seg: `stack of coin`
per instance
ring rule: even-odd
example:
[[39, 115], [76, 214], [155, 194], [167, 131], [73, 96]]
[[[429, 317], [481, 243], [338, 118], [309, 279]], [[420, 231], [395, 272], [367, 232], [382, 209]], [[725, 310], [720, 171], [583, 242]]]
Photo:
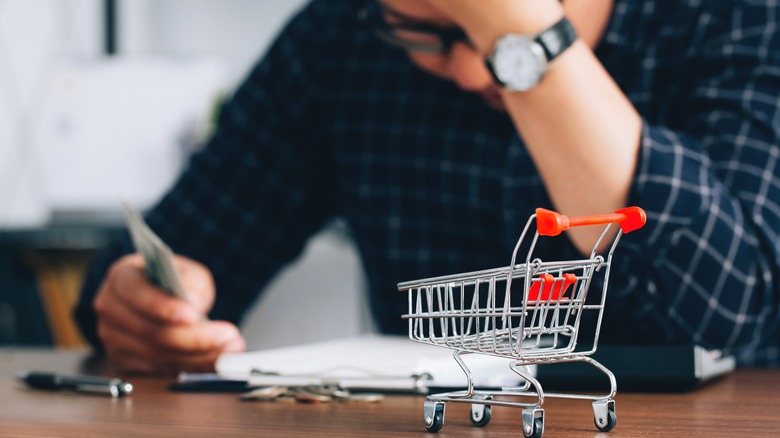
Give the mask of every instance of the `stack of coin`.
[[241, 400], [254, 401], [267, 401], [291, 398], [299, 402], [310, 403], [345, 402], [360, 402], [365, 403], [382, 401], [383, 394], [369, 393], [353, 394], [346, 390], [337, 386], [327, 385], [309, 385], [296, 387], [284, 386], [273, 386], [259, 387], [241, 395]]

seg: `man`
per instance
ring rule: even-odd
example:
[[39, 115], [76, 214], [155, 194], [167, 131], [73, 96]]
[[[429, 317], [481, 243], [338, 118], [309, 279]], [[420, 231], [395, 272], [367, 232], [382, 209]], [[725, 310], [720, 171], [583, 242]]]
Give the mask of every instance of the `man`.
[[[394, 287], [400, 281], [505, 265], [523, 223], [535, 207], [548, 207], [572, 216], [610, 212], [627, 205], [641, 205], [648, 213], [648, 226], [624, 239], [611, 278], [602, 341], [646, 343], [697, 343], [735, 353], [742, 365], [777, 365], [780, 290], [780, 179], [776, 176], [780, 139], [780, 38], [776, 32], [779, 5], [752, 1], [654, 0], [556, 1], [392, 0], [357, 2], [319, 0], [295, 18], [225, 108], [214, 137], [147, 220], [178, 254], [177, 263], [193, 305], [166, 296], [144, 280], [142, 260], [120, 241], [90, 274], [76, 315], [90, 340], [123, 368], [142, 371], [211, 369], [218, 354], [246, 348], [236, 324], [268, 278], [300, 252], [307, 238], [334, 216], [344, 217], [356, 239], [368, 277], [372, 310], [383, 332], [403, 332], [406, 300]], [[546, 260], [573, 259], [593, 246], [595, 229], [574, 230], [540, 254]]]

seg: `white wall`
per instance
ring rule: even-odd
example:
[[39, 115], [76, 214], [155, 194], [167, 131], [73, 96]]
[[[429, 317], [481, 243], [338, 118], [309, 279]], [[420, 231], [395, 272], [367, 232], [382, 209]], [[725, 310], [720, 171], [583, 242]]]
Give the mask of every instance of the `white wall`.
[[[216, 92], [220, 86], [232, 90], [247, 73], [292, 14], [303, 5], [304, 0], [118, 0], [118, 56], [109, 59], [104, 56], [104, 0], [0, 0], [0, 230], [43, 226], [55, 216], [78, 217], [67, 206], [110, 216], [102, 207], [109, 198], [108, 210], [119, 211], [118, 197], [127, 199], [140, 208], [148, 207], [170, 184], [172, 174], [181, 169], [181, 152], [186, 149], [172, 139], [188, 137], [185, 131], [195, 117], [182, 111], [165, 95], [152, 104], [146, 102], [151, 96], [132, 95], [138, 98], [135, 107], [120, 104], [125, 113], [115, 107], [122, 100], [117, 94], [127, 97], [133, 93], [120, 85], [143, 76], [155, 79], [146, 86], [133, 82], [139, 90], [168, 89], [185, 81], [170, 84], [161, 72], [182, 71], [199, 84], [197, 77], [222, 78], [219, 85], [213, 79], [207, 88]], [[128, 168], [116, 169], [113, 185], [107, 182], [104, 175], [115, 161], [127, 158], [131, 161], [155, 163], [162, 175], [150, 175], [148, 167], [143, 175], [150, 194], [146, 200], [141, 194], [129, 193], [133, 178], [142, 179]], [[110, 142], [105, 141], [95, 127], [123, 131]], [[165, 119], [178, 120], [180, 125], [151, 129], [150, 125]], [[71, 169], [63, 164], [72, 161], [83, 163], [83, 169]], [[111, 148], [117, 149], [113, 160], [99, 155], [112, 153]], [[122, 79], [116, 72], [117, 66], [126, 73]], [[75, 199], [79, 190], [86, 191], [80, 200]], [[196, 73], [193, 65], [205, 66]], [[102, 193], [95, 193], [94, 188], [101, 186]]]
[[45, 203], [44, 172], [42, 166], [42, 151], [35, 141], [35, 136], [41, 116], [49, 104], [56, 73], [61, 66], [74, 59], [95, 58], [101, 49], [100, 0], [0, 0], [0, 229], [40, 225], [48, 219]]
[[263, 53], [290, 17], [305, 4], [307, 0], [119, 0], [118, 14], [121, 18], [118, 31], [118, 47], [122, 54], [163, 54], [173, 56], [215, 56], [227, 63], [232, 83], [236, 84]]

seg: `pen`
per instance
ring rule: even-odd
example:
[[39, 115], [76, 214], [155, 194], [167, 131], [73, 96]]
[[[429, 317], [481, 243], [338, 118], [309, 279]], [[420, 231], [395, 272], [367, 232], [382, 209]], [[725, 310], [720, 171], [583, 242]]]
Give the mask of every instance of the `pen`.
[[133, 385], [118, 378], [105, 378], [90, 376], [71, 376], [54, 373], [21, 371], [17, 374], [17, 378], [31, 388], [51, 390], [68, 390], [83, 393], [109, 395], [114, 398], [133, 393]]

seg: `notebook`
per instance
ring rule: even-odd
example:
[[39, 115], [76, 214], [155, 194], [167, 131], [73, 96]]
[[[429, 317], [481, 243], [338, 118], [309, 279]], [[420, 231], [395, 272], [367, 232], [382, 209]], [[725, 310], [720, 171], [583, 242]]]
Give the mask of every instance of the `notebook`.
[[[224, 379], [239, 380], [247, 379], [249, 386], [285, 385], [292, 386], [316, 385], [333, 383], [352, 390], [373, 390], [385, 392], [406, 392], [427, 393], [435, 390], [452, 388], [463, 389], [467, 384], [466, 376], [452, 356], [453, 351], [446, 348], [413, 342], [406, 337], [370, 334], [303, 345], [241, 353], [230, 353], [221, 355], [216, 364], [217, 374]], [[510, 359], [480, 354], [467, 354], [462, 356], [473, 375], [475, 386], [495, 388], [520, 385], [522, 379], [509, 368]]]
[[[727, 374], [734, 370], [736, 366], [735, 359], [716, 350], [708, 350], [698, 345], [684, 346], [622, 346], [600, 345], [592, 357], [611, 370], [616, 375], [618, 391], [639, 392], [679, 392], [691, 390]], [[563, 363], [539, 367], [537, 377], [545, 388], [569, 390], [598, 390], [607, 387], [607, 378], [593, 367], [582, 363]]]

